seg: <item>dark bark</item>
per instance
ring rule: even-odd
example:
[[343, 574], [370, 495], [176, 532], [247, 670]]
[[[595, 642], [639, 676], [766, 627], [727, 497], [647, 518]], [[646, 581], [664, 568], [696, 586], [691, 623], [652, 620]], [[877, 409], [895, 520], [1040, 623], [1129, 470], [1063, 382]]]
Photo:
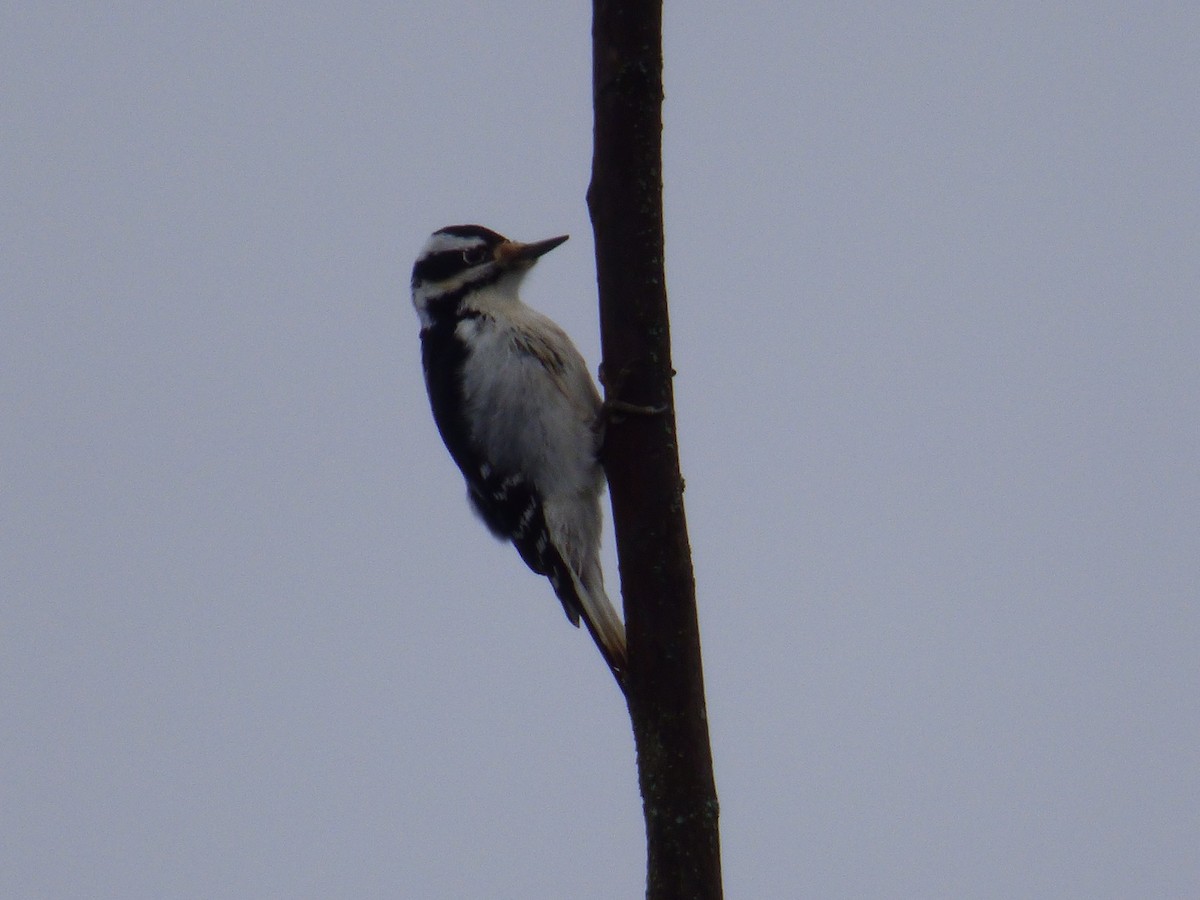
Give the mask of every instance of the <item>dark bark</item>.
[[718, 812], [706, 715], [694, 583], [684, 511], [674, 412], [667, 299], [665, 289], [661, 159], [662, 99], [661, 0], [593, 0], [594, 157], [588, 204], [594, 230], [599, 289], [604, 382], [609, 402], [663, 410], [656, 413], [614, 412], [606, 433], [604, 459], [610, 487], [628, 638], [627, 698], [635, 737], [648, 847], [647, 897], [656, 900], [721, 897]]

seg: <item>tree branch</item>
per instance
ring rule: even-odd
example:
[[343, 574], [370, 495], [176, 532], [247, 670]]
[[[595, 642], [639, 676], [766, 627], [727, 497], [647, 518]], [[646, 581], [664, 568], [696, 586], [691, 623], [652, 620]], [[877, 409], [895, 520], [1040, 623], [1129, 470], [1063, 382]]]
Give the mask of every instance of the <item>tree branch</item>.
[[593, 0], [593, 46], [594, 150], [592, 178], [587, 197], [595, 238], [606, 395], [621, 412], [609, 416], [603, 457], [609, 481], [628, 637], [627, 699], [634, 731], [647, 834], [647, 897], [651, 900], [698, 898], [717, 900], [722, 896], [717, 805], [706, 715], [694, 583], [686, 525], [674, 413], [668, 313], [665, 287], [661, 159], [662, 57], [661, 40], [661, 0]]

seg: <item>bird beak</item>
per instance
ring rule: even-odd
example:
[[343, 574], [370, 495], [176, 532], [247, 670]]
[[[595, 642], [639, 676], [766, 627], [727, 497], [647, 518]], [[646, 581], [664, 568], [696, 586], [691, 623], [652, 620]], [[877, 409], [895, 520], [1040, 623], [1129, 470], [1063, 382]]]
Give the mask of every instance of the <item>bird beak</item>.
[[569, 236], [564, 235], [540, 241], [529, 243], [522, 243], [514, 241], [505, 241], [497, 246], [495, 252], [495, 258], [502, 266], [509, 267], [523, 266], [528, 267], [533, 265], [539, 257], [565, 242]]

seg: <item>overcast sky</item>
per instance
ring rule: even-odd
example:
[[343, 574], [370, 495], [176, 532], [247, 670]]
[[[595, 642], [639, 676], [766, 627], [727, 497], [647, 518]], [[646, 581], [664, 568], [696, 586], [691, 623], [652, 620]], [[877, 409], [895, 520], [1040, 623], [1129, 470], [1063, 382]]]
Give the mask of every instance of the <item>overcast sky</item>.
[[[16, 898], [640, 897], [645, 842], [626, 710], [590, 640], [568, 625], [550, 589], [475, 520], [427, 409], [407, 277], [429, 231], [473, 221], [526, 241], [571, 232], [526, 283], [525, 299], [563, 324], [594, 368], [599, 361], [591, 233], [584, 200], [591, 150], [589, 7], [582, 3], [412, 3], [11, 3], [0, 16], [0, 792], [0, 896]], [[1193, 3], [917, 3], [670, 3], [666, 19], [665, 220], [679, 424], [702, 629], [729, 898], [1196, 898], [1200, 886], [1200, 6]]]

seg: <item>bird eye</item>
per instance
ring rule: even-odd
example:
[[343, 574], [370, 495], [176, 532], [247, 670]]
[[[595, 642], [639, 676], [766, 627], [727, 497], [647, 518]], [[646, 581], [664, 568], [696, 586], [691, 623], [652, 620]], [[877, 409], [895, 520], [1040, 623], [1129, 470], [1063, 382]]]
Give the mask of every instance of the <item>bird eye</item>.
[[485, 257], [485, 252], [483, 247], [472, 247], [462, 251], [462, 258], [465, 263], [469, 265], [475, 265], [484, 261]]

